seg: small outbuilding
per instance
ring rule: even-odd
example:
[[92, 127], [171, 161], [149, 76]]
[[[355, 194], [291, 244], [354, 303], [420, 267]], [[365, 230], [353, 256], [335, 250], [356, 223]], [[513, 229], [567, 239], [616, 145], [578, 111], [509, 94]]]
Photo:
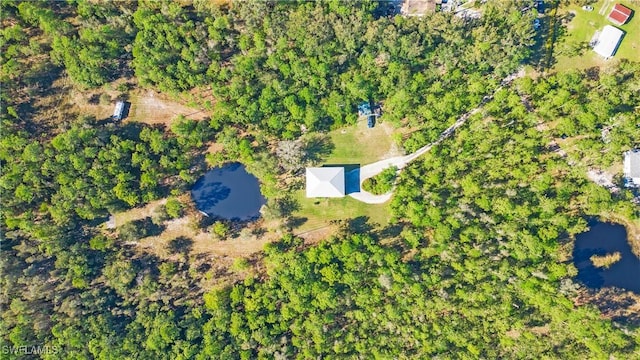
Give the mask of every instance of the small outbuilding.
[[318, 167], [316, 168], [306, 168], [306, 195], [308, 198], [337, 197], [345, 197], [345, 174], [344, 167]]
[[367, 126], [372, 129], [375, 125], [375, 119], [381, 115], [381, 110], [378, 104], [372, 106], [371, 102], [367, 101], [358, 104], [358, 115], [361, 117], [367, 117]]
[[123, 119], [124, 115], [125, 107], [125, 102], [123, 101], [118, 101], [115, 107], [113, 117], [112, 115], [113, 120], [119, 121]]
[[640, 187], [640, 149], [635, 149], [629, 151], [624, 154], [623, 171], [626, 184], [627, 187]]
[[358, 115], [361, 116], [369, 116], [373, 113], [371, 105], [369, 101], [365, 101], [358, 105]]
[[610, 13], [607, 19], [617, 25], [622, 25], [626, 23], [632, 14], [632, 10], [620, 4], [615, 4]]
[[609, 58], [614, 55], [624, 35], [623, 31], [613, 26], [606, 25], [600, 33], [598, 37], [593, 46], [594, 51], [605, 58]]

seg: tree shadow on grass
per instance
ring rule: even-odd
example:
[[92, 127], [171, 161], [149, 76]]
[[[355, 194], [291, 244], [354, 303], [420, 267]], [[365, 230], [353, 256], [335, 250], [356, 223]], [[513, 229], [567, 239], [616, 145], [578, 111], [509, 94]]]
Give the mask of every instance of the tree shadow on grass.
[[404, 227], [402, 224], [396, 223], [398, 224], [390, 224], [381, 229], [378, 233], [381, 238], [391, 238], [398, 237], [402, 231]]
[[286, 225], [290, 228], [294, 229], [297, 228], [301, 226], [308, 221], [308, 218], [306, 217], [293, 216], [288, 219]]
[[186, 255], [191, 252], [193, 245], [193, 240], [184, 236], [180, 236], [168, 242], [168, 249], [171, 254], [176, 254], [181, 253]]
[[306, 154], [303, 160], [307, 162], [313, 163], [317, 163], [321, 162], [329, 156], [335, 148], [335, 146], [332, 141], [330, 137], [326, 135], [322, 135], [318, 134], [310, 137], [304, 141], [304, 149]]
[[154, 223], [151, 217], [147, 217], [145, 218], [128, 222], [119, 227], [118, 228], [118, 233], [121, 240], [126, 241], [136, 241], [146, 237], [154, 236], [158, 236], [164, 231], [165, 227]]
[[335, 221], [339, 227], [339, 231], [342, 235], [359, 234], [365, 234], [373, 232], [374, 226], [369, 223], [370, 218], [367, 216], [359, 216], [351, 219], [339, 220]]

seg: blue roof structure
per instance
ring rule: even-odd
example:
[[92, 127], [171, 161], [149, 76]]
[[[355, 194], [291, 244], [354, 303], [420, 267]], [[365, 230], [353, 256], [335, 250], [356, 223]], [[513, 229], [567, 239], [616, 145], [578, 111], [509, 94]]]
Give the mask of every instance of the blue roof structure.
[[371, 104], [367, 101], [358, 105], [358, 112], [359, 116], [368, 116], [372, 114]]

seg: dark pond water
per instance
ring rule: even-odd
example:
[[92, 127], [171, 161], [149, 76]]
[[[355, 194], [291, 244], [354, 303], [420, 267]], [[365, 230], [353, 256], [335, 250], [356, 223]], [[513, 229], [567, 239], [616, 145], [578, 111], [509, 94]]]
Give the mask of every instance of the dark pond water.
[[232, 163], [219, 168], [215, 168], [203, 175], [195, 184], [191, 191], [192, 196], [199, 210], [211, 216], [232, 220], [250, 220], [260, 217], [259, 211], [265, 200], [260, 191], [258, 179], [246, 171], [244, 166], [238, 163]]
[[[609, 287], [613, 286], [638, 293], [640, 293], [640, 259], [633, 254], [629, 245], [625, 228], [621, 225], [598, 222], [592, 222], [590, 226], [590, 231], [577, 235], [573, 255], [575, 264], [578, 269], [578, 279], [591, 288]], [[602, 255], [614, 253], [620, 251], [621, 259], [609, 268], [596, 268], [589, 259], [593, 255]]]

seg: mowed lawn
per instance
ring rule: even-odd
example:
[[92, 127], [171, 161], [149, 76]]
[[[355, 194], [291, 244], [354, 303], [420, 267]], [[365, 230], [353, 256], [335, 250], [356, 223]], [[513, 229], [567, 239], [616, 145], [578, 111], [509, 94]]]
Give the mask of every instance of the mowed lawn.
[[365, 121], [359, 121], [356, 125], [332, 131], [328, 134], [334, 147], [331, 153], [324, 162], [324, 164], [357, 164], [364, 165], [370, 163], [392, 156], [400, 155], [395, 149], [392, 139], [391, 134], [393, 130], [391, 125], [384, 123], [378, 124], [373, 128], [368, 128]]
[[[640, 9], [640, 1], [611, 1], [601, 0], [591, 5], [595, 9], [591, 12], [583, 10], [581, 6], [573, 5], [559, 8], [558, 16], [569, 16], [574, 13], [573, 17], [566, 25], [566, 33], [558, 38], [556, 49], [561, 48], [564, 42], [568, 45], [591, 41], [596, 31], [601, 31], [605, 25], [612, 25], [624, 31], [625, 35], [613, 58], [609, 60], [605, 60], [597, 54], [590, 48], [585, 51], [583, 55], [570, 57], [565, 55], [557, 55], [557, 62], [553, 69], [559, 72], [570, 69], [584, 69], [596, 66], [606, 66], [622, 59], [636, 60], [640, 59], [640, 17], [638, 13]], [[608, 14], [617, 2], [635, 11], [632, 17], [625, 25], [618, 26], [607, 20]], [[604, 15], [599, 13], [605, 5]]]
[[363, 203], [348, 196], [341, 198], [307, 198], [304, 190], [297, 190], [294, 195], [300, 207], [294, 214], [300, 221], [295, 232], [299, 233], [318, 229], [330, 225], [331, 221], [335, 220], [352, 219], [363, 216], [368, 218], [371, 224], [387, 225], [390, 219], [389, 202], [384, 204], [375, 205]]
[[[393, 130], [390, 124], [381, 123], [370, 129], [366, 126], [366, 121], [359, 121], [356, 125], [332, 131], [328, 134], [334, 147], [328, 157], [318, 166], [327, 165], [365, 165], [389, 157], [402, 155], [394, 144], [391, 134]], [[300, 209], [293, 214], [300, 219], [300, 224], [296, 229], [297, 233], [308, 231], [328, 226], [332, 220], [350, 219], [362, 216], [368, 217], [372, 223], [383, 225], [388, 223], [390, 216], [388, 204], [374, 205], [366, 204], [347, 196], [343, 198], [307, 198], [303, 189], [294, 193]]]

